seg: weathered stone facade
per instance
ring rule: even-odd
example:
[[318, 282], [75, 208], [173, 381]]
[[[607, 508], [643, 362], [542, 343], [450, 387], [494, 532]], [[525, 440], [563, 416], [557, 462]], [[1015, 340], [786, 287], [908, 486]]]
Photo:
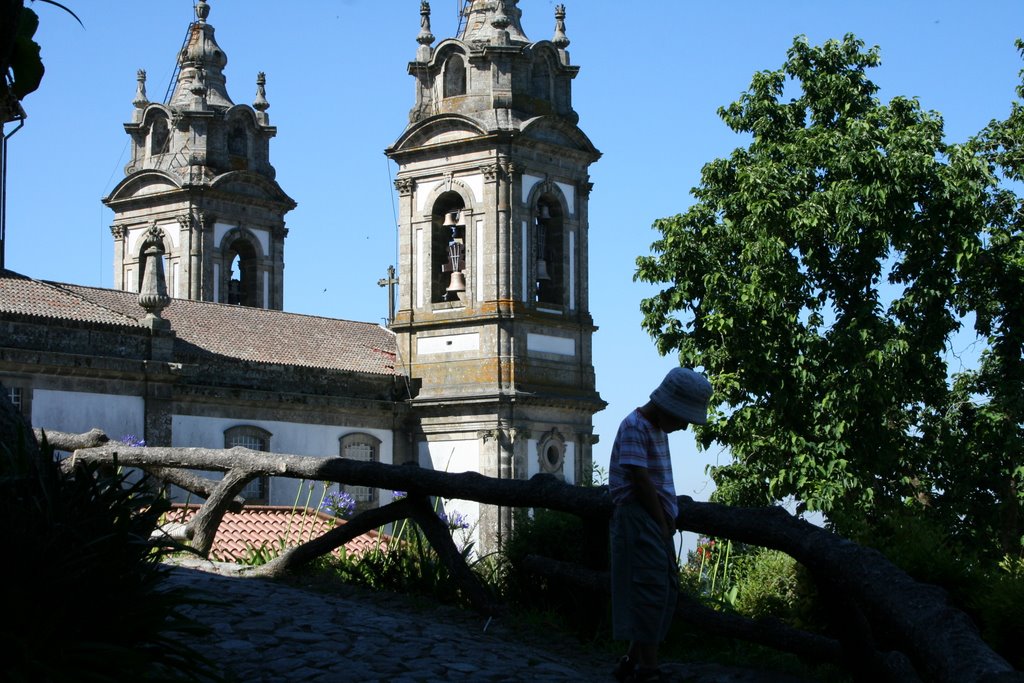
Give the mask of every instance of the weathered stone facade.
[[214, 39], [214, 28], [206, 21], [210, 6], [201, 0], [196, 7], [197, 19], [191, 26], [188, 40], [178, 56], [178, 73], [175, 89], [167, 104], [149, 101], [145, 90], [146, 74], [140, 70], [132, 120], [124, 126], [131, 139], [132, 158], [125, 168], [126, 176], [103, 201], [114, 211], [114, 287], [137, 292], [143, 272], [142, 236], [154, 225], [165, 234], [166, 273], [169, 292], [173, 297], [283, 309], [285, 214], [297, 205], [275, 182], [275, 168], [270, 164], [269, 145], [277, 130], [269, 123], [264, 74], [258, 74], [253, 106], [235, 105], [227, 93], [224, 71], [228, 59]]
[[[261, 75], [253, 107], [231, 103], [223, 72], [227, 60], [214, 39], [207, 2], [199, 0], [186, 46], [179, 55], [176, 88], [166, 104], [149, 102], [141, 71], [131, 123], [132, 157], [124, 179], [104, 201], [113, 211], [115, 291], [40, 281], [0, 271], [0, 382], [37, 426], [71, 432], [99, 427], [116, 437], [130, 432], [155, 445], [220, 447], [257, 444], [261, 449], [322, 457], [371, 455], [380, 462], [417, 462], [426, 467], [515, 479], [546, 473], [580, 484], [591, 477], [592, 416], [605, 405], [596, 391], [591, 342], [595, 327], [589, 308], [589, 167], [601, 155], [577, 125], [570, 89], [579, 68], [570, 63], [562, 5], [556, 7], [553, 39], [531, 43], [521, 28], [516, 0], [477, 0], [467, 3], [461, 35], [433, 46], [429, 5], [423, 2], [416, 58], [408, 67], [417, 84], [409, 125], [387, 153], [399, 166], [399, 296], [390, 331], [371, 324], [283, 313], [284, 215], [296, 204], [277, 185], [269, 158], [270, 125]], [[447, 505], [479, 523], [474, 533], [480, 552], [494, 550], [512, 527], [512, 511], [447, 500]], [[256, 497], [274, 503], [293, 504], [297, 482]], [[361, 507], [387, 502], [391, 492], [374, 492]], [[232, 284], [232, 264], [241, 268]]]
[[[531, 43], [523, 32], [516, 0], [469, 2], [461, 35], [432, 46], [428, 3], [421, 3], [420, 46], [408, 71], [416, 80], [416, 97], [407, 129], [386, 153], [400, 166], [395, 185], [400, 194], [399, 305], [391, 327], [397, 334], [399, 362], [421, 386], [413, 401], [420, 464], [433, 467], [471, 469], [500, 478], [524, 478], [543, 471], [578, 483], [590, 479], [593, 414], [604, 406], [595, 388], [591, 341], [595, 327], [588, 308], [588, 234], [589, 166], [601, 155], [579, 128], [571, 103], [571, 83], [579, 68], [570, 64], [562, 5], [556, 9], [554, 38]], [[480, 510], [480, 543], [492, 549], [511, 526], [510, 510]]]
[[[115, 439], [130, 434], [153, 445], [225, 447], [229, 431], [241, 428], [258, 431], [266, 438], [265, 449], [325, 458], [342, 455], [345, 442], [357, 434], [372, 438], [380, 462], [407, 461], [408, 441], [394, 436], [405, 431], [409, 413], [407, 383], [394, 370], [393, 334], [376, 325], [179, 299], [170, 301], [160, 312], [162, 325], [148, 324], [137, 294], [36, 280], [0, 270], [0, 388], [16, 394], [23, 411], [36, 427], [79, 432], [98, 426]], [[293, 504], [299, 482], [282, 480], [269, 483], [264, 502]]]

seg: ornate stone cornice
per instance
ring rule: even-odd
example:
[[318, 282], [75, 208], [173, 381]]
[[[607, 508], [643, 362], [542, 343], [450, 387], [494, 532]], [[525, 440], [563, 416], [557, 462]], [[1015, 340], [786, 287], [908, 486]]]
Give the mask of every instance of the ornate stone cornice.
[[497, 163], [489, 163], [491, 164], [486, 164], [480, 167], [480, 171], [483, 175], [486, 182], [494, 182], [498, 179], [499, 174], [502, 170], [501, 165]]
[[415, 180], [408, 178], [397, 178], [394, 182], [394, 186], [401, 196], [407, 196], [412, 194], [416, 184]]

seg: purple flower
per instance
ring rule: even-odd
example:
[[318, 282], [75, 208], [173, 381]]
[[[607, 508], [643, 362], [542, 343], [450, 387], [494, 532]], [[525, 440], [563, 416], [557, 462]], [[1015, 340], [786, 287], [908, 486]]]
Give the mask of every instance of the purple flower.
[[119, 439], [119, 442], [129, 447], [146, 447], [146, 441], [132, 434], [126, 434]]
[[453, 511], [449, 513], [439, 512], [438, 515], [441, 520], [446, 523], [450, 530], [453, 531], [461, 529], [468, 529], [470, 526], [467, 517], [458, 511]]
[[399, 500], [404, 498], [407, 496], [407, 492], [403, 491], [398, 491], [392, 491], [393, 500]]
[[352, 515], [356, 507], [356, 502], [352, 495], [344, 491], [328, 493], [321, 505], [321, 510], [336, 517], [346, 518]]

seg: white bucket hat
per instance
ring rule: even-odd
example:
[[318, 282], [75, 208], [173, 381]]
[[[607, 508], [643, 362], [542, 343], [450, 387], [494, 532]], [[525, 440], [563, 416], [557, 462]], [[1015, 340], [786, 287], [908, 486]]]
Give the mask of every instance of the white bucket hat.
[[707, 424], [708, 403], [712, 393], [712, 388], [708, 380], [702, 375], [689, 368], [672, 368], [655, 391], [650, 395], [650, 399], [660, 408], [670, 414], [689, 423], [702, 425]]

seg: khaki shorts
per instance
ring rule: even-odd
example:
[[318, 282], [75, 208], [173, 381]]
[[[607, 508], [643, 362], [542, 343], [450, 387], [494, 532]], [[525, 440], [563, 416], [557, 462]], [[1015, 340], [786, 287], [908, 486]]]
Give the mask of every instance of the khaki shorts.
[[679, 576], [672, 539], [664, 539], [657, 524], [639, 503], [633, 502], [616, 506], [612, 519], [610, 532], [611, 554], [612, 625], [614, 639], [647, 644], [660, 643], [665, 639], [675, 610], [679, 587]]

